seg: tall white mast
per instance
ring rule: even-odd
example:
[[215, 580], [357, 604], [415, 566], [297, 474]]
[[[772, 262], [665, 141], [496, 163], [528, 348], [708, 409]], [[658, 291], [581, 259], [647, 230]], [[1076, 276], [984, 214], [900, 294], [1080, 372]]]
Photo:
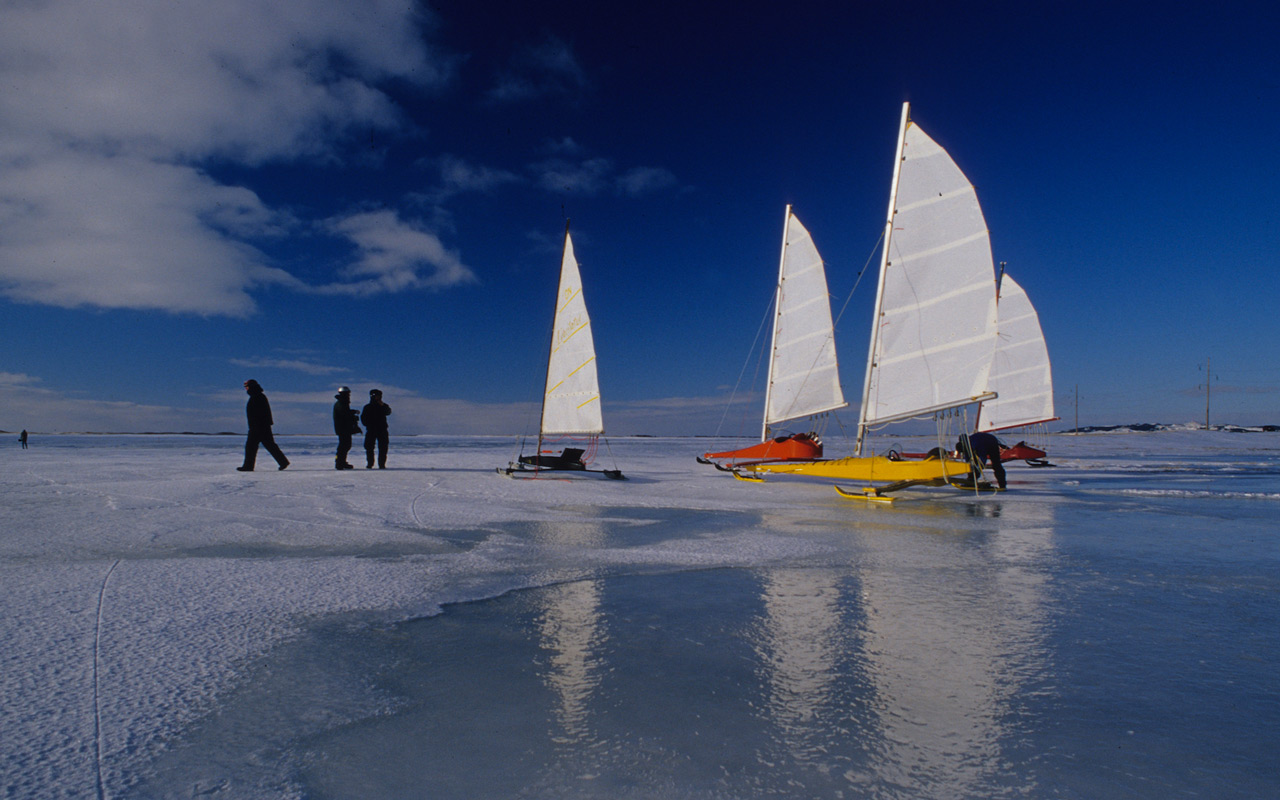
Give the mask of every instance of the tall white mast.
[[766, 387], [765, 403], [764, 407], [766, 411], [762, 416], [761, 442], [767, 441], [769, 435], [768, 424], [768, 411], [773, 388], [773, 377], [778, 331], [778, 325], [782, 309], [782, 286], [786, 261], [787, 245], [791, 215], [791, 205], [787, 204], [785, 212], [784, 228], [782, 240], [778, 278], [775, 293], [773, 327], [769, 356], [769, 363]]
[[905, 143], [906, 132], [909, 121], [909, 102], [904, 102], [902, 112], [891, 186], [880, 268], [874, 312], [872, 316], [872, 326], [856, 442], [855, 455], [861, 456], [865, 437], [873, 369], [878, 347], [882, 304], [886, 273], [889, 262], [890, 249], [896, 206], [896, 198]]
[[[552, 359], [550, 353], [554, 353], [555, 345], [555, 334], [556, 316], [553, 312], [548, 360], [540, 415], [538, 447], [536, 453], [540, 458], [542, 449], [546, 424], [546, 407], [547, 396], [546, 387], [550, 385], [550, 379], [552, 364]], [[569, 238], [570, 220], [566, 218], [564, 243], [562, 247], [562, 275], [563, 273], [563, 252], [569, 247]], [[559, 292], [557, 288], [557, 304], [559, 301], [558, 296]]]

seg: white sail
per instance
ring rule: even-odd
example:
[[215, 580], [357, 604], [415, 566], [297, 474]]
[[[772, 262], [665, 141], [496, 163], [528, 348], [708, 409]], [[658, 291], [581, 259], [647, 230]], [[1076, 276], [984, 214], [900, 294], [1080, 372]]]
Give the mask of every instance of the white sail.
[[590, 322], [582, 292], [582, 284], [570, 237], [566, 231], [561, 273], [548, 367], [541, 425], [542, 434], [602, 434], [603, 430], [594, 346]]
[[810, 235], [788, 206], [776, 296], [772, 353], [764, 421], [766, 428], [776, 423], [840, 408], [846, 405], [840, 386], [827, 283], [823, 263]]
[[948, 154], [909, 119], [909, 108], [904, 105], [899, 155], [891, 197], [860, 425], [860, 437], [869, 425], [905, 419], [981, 400], [986, 392], [996, 333], [995, 279], [987, 227], [973, 187]]
[[1052, 392], [1051, 368], [1047, 348], [1037, 314], [1026, 293], [1013, 279], [1006, 275], [1002, 278], [998, 303], [998, 332], [997, 345], [988, 386], [998, 396], [981, 404], [978, 430], [990, 431], [1041, 423], [1055, 419]]

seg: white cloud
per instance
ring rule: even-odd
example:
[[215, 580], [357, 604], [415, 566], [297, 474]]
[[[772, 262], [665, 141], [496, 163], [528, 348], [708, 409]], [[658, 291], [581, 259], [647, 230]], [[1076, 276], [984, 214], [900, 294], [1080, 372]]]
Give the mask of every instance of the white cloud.
[[495, 86], [487, 95], [491, 103], [505, 103], [526, 102], [551, 97], [575, 98], [588, 85], [586, 75], [570, 47], [560, 39], [550, 36], [541, 43], [520, 49], [512, 58], [508, 68], [500, 74]]
[[[759, 433], [758, 399], [749, 393], [735, 395], [731, 404], [728, 395], [708, 397], [673, 397], [617, 402], [606, 402], [603, 408], [607, 430], [623, 435], [632, 434], [667, 435], [718, 435], [756, 437]], [[751, 420], [744, 431], [742, 420]]]
[[584, 153], [584, 148], [571, 137], [566, 136], [556, 140], [549, 140], [543, 144], [543, 149], [548, 154], [558, 156], [576, 156]]
[[217, 184], [191, 167], [126, 156], [111, 157], [64, 150], [16, 163], [0, 163], [0, 233], [7, 245], [0, 249], [0, 290], [15, 300], [67, 307], [90, 306], [244, 316], [255, 309], [247, 290], [264, 284], [301, 285], [285, 272], [269, 267], [263, 255], [237, 237], [249, 231], [265, 236], [276, 230], [274, 217], [251, 191]]
[[456, 253], [447, 249], [434, 234], [401, 220], [393, 211], [382, 211], [359, 213], [329, 221], [328, 226], [332, 232], [350, 239], [358, 248], [358, 259], [346, 270], [352, 282], [331, 284], [317, 289], [325, 293], [364, 295], [409, 289], [438, 289], [477, 281], [474, 272], [463, 264]]
[[564, 158], [552, 158], [531, 164], [529, 168], [539, 186], [550, 192], [584, 195], [598, 195], [611, 189], [616, 194], [629, 197], [639, 197], [676, 186], [678, 181], [675, 175], [665, 168], [651, 167], [634, 167], [621, 174], [615, 174], [614, 165], [608, 158], [590, 157], [576, 161]]
[[280, 369], [300, 372], [311, 375], [324, 375], [347, 372], [348, 368], [317, 364], [311, 362], [295, 359], [240, 359], [236, 358], [228, 360], [233, 364], [251, 369]]
[[481, 166], [472, 166], [456, 156], [446, 155], [439, 160], [442, 184], [455, 192], [486, 192], [502, 185], [520, 181], [519, 177], [513, 173], [499, 169]]
[[439, 182], [436, 187], [421, 194], [428, 202], [437, 204], [463, 193], [488, 193], [503, 186], [522, 182], [522, 178], [514, 173], [498, 168], [471, 164], [459, 156], [447, 154], [430, 160], [431, 165], [439, 172]]
[[100, 432], [204, 432], [241, 431], [246, 426], [242, 402], [225, 408], [210, 410], [76, 397], [58, 390], [38, 385], [40, 380], [23, 375], [19, 381], [5, 380], [13, 374], [0, 373], [0, 408], [4, 408], [2, 428], [12, 427], [42, 433], [83, 431]]
[[[0, 372], [0, 429], [26, 429], [37, 432], [80, 431], [106, 432], [187, 431], [206, 433], [244, 431], [246, 394], [237, 385], [190, 397], [187, 406], [151, 405], [131, 402], [90, 399], [45, 386], [39, 378], [19, 373]], [[391, 383], [356, 376], [344, 382], [353, 387], [353, 406], [363, 406], [369, 388], [380, 388], [394, 411], [391, 421], [392, 436], [414, 434], [537, 435], [539, 406], [536, 402], [484, 403], [452, 398], [429, 398]], [[759, 432], [754, 422], [739, 431], [743, 418], [758, 419], [758, 397], [738, 396], [727, 415], [733, 424], [726, 425], [726, 396], [659, 398], [626, 402], [606, 402], [604, 409], [605, 428], [615, 435], [645, 434], [664, 435], [712, 434], [724, 426], [723, 434], [753, 437]], [[336, 386], [289, 391], [290, 381], [261, 378], [261, 382], [270, 400], [277, 433], [326, 435], [332, 431], [330, 414]], [[244, 366], [291, 369], [289, 360], [235, 361]]]
[[676, 185], [678, 181], [673, 173], [664, 168], [646, 167], [637, 167], [631, 169], [619, 176], [616, 182], [616, 187], [621, 194], [634, 197], [645, 195], [671, 187]]
[[21, 373], [0, 372], [0, 387], [24, 386], [40, 382], [38, 378]]
[[252, 166], [275, 160], [331, 159], [352, 131], [401, 125], [397, 110], [377, 82], [393, 77], [431, 87], [446, 79], [451, 63], [430, 53], [421, 39], [420, 5], [402, 0], [221, 0], [211, 3], [164, 0], [115, 0], [110, 3], [47, 0], [0, 4], [0, 206], [0, 293], [21, 301], [66, 306], [155, 309], [184, 313], [246, 315], [255, 309], [250, 290], [269, 283], [305, 288], [288, 274], [270, 267], [254, 240], [282, 232], [287, 224], [248, 189], [220, 184], [200, 168], [209, 159]]
[[556, 158], [532, 164], [530, 168], [535, 174], [538, 185], [551, 192], [587, 195], [600, 194], [609, 184], [609, 177], [613, 170], [612, 162], [605, 158], [587, 158], [577, 162]]
[[115, 0], [108, 4], [49, 0], [37, 3], [6, 3], [0, 33], [6, 91], [0, 95], [0, 115], [9, 136], [46, 138], [106, 152], [123, 151], [163, 159], [197, 159], [215, 155], [249, 163], [276, 158], [292, 158], [328, 150], [333, 129], [392, 124], [397, 111], [372, 83], [394, 75], [429, 84], [441, 81], [448, 65], [432, 61], [418, 38], [414, 3], [322, 0], [222, 0], [212, 3], [159, 0]]

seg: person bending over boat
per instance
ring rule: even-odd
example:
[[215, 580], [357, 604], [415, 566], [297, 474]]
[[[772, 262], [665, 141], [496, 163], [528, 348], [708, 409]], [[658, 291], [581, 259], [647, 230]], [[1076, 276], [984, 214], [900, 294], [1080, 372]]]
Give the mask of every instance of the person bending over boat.
[[976, 432], [961, 435], [956, 447], [958, 453], [973, 465], [973, 476], [976, 482], [980, 474], [981, 465], [985, 462], [989, 463], [996, 478], [999, 489], [1004, 490], [1006, 486], [1006, 474], [1001, 461], [1001, 445], [994, 435], [984, 432]]

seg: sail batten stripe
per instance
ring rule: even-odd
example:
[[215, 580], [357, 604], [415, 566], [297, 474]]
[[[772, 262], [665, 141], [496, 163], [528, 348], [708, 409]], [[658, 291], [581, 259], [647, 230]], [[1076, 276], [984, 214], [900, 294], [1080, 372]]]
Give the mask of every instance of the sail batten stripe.
[[972, 186], [967, 185], [952, 191], [926, 198], [907, 205], [898, 207], [895, 212], [901, 214], [956, 198], [975, 194]]
[[948, 302], [975, 292], [989, 292], [991, 287], [983, 283], [975, 283], [949, 292], [937, 295], [927, 300], [914, 302], [909, 305], [904, 305], [882, 310], [882, 317], [889, 317], [909, 315], [915, 315], [920, 311], [944, 302]]
[[553, 355], [573, 338], [578, 333], [589, 325], [589, 320], [584, 322], [570, 333], [551, 350]]
[[558, 312], [562, 312], [576, 298], [580, 295], [582, 291], [581, 287], [577, 287], [566, 301], [562, 305], [558, 307]]
[[905, 255], [899, 255], [892, 260], [892, 267], [899, 267], [917, 260], [944, 253], [974, 242], [989, 239], [989, 232], [986, 228], [969, 236], [954, 240], [932, 248]]
[[895, 356], [878, 358], [876, 362], [880, 368], [905, 361], [909, 361], [936, 355], [954, 350], [966, 348], [973, 344], [989, 341], [989, 335], [984, 332], [978, 335], [945, 343], [932, 347], [915, 350]]

